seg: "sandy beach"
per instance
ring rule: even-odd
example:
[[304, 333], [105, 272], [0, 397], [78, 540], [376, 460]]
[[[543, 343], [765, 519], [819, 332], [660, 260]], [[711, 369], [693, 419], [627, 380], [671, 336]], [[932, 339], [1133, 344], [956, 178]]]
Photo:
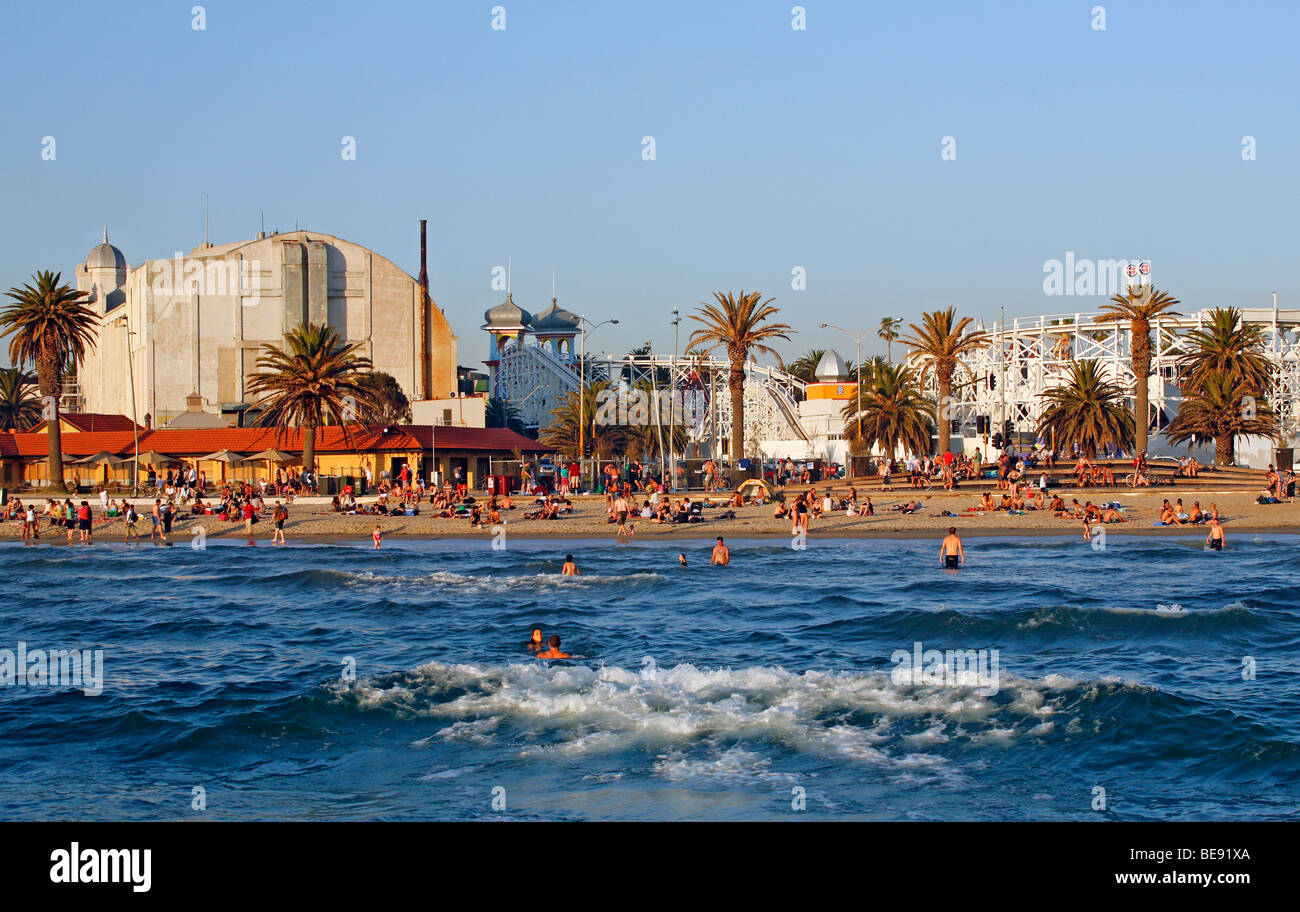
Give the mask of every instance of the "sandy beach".
[[[967, 536], [1042, 533], [1082, 536], [1082, 522], [1043, 511], [1030, 511], [1021, 515], [965, 513], [980, 500], [977, 492], [915, 492], [903, 486], [891, 492], [872, 494], [875, 516], [850, 516], [838, 511], [811, 520], [808, 536], [830, 538], [918, 538], [939, 535], [952, 525]], [[1064, 501], [1119, 502], [1128, 521], [1105, 526], [1107, 535], [1185, 535], [1203, 532], [1203, 526], [1154, 526], [1162, 500], [1181, 498], [1187, 508], [1198, 500], [1203, 510], [1217, 503], [1230, 541], [1233, 533], [1300, 533], [1300, 515], [1295, 504], [1257, 505], [1254, 492], [1226, 492], [1188, 486], [1141, 494], [1122, 489], [1062, 490]], [[341, 515], [330, 512], [329, 498], [301, 498], [289, 507], [287, 538], [368, 539], [377, 524], [386, 538], [399, 537], [491, 539], [491, 528], [472, 529], [467, 518], [447, 519], [418, 516]], [[638, 519], [633, 540], [693, 540], [720, 535], [728, 538], [790, 537], [790, 520], [773, 518], [771, 504], [738, 508], [734, 519], [718, 518], [733, 508], [719, 506], [705, 509], [703, 523], [669, 525]], [[603, 496], [575, 496], [575, 514], [552, 521], [528, 520], [522, 508], [505, 513], [506, 535], [539, 539], [615, 539], [614, 526], [606, 521]], [[192, 517], [183, 514], [173, 527], [173, 542], [190, 541], [199, 526], [210, 539], [246, 539], [242, 522], [222, 522], [214, 516]], [[94, 523], [96, 541], [121, 541], [125, 527], [120, 517]], [[41, 520], [41, 542], [62, 543], [66, 534]], [[912, 514], [890, 511], [891, 506], [914, 498], [922, 503], [922, 511]], [[9, 539], [21, 538], [21, 522], [4, 522], [0, 534]], [[254, 527], [254, 540], [270, 540], [272, 529], [265, 518]], [[148, 515], [142, 515], [139, 529], [146, 540], [151, 525]], [[143, 514], [147, 502], [143, 497], [135, 503]], [[961, 515], [954, 517], [942, 516], [944, 510]]]

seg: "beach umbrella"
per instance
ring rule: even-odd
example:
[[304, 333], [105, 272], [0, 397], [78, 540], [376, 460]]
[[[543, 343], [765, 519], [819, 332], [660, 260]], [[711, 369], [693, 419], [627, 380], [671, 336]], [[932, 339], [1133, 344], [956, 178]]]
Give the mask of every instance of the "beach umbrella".
[[139, 455], [138, 460], [139, 464], [144, 465], [152, 466], [156, 468], [182, 464], [179, 459], [161, 454], [151, 450]]
[[246, 457], [246, 461], [258, 461], [263, 460], [279, 464], [296, 464], [301, 462], [300, 458], [275, 448], [271, 448]]
[[274, 480], [274, 474], [272, 468], [272, 464], [284, 465], [301, 464], [301, 459], [290, 454], [275, 448], [271, 448], [247, 457], [246, 461], [250, 462], [257, 461], [267, 461], [268, 482]]
[[111, 466], [119, 466], [130, 462], [132, 460], [117, 457], [113, 454], [106, 451], [101, 451], [100, 453], [78, 459], [72, 461], [73, 464], [86, 465], [94, 465], [105, 464]]
[[108, 472], [110, 467], [117, 467], [130, 462], [130, 460], [120, 458], [107, 451], [102, 451], [96, 454], [72, 461], [72, 465], [105, 465], [103, 481], [106, 486], [108, 482]]
[[197, 457], [196, 462], [201, 461], [210, 461], [222, 463], [221, 478], [224, 483], [225, 479], [225, 466], [240, 463], [248, 460], [243, 454], [233, 452], [228, 449], [223, 449], [203, 456]]

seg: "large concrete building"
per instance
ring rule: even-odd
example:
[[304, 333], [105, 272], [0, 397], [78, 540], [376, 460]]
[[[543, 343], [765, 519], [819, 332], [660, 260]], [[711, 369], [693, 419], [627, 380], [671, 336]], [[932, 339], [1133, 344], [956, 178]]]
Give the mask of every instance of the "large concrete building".
[[101, 320], [98, 343], [81, 366], [72, 392], [81, 411], [127, 415], [143, 425], [160, 427], [188, 410], [191, 427], [197, 405], [218, 424], [235, 424], [257, 404], [246, 388], [263, 344], [282, 345], [285, 333], [305, 322], [330, 324], [380, 371], [392, 374], [410, 399], [447, 395], [456, 388], [457, 341], [442, 311], [430, 300], [427, 319], [428, 380], [422, 382], [421, 307], [423, 291], [419, 282], [385, 257], [350, 241], [318, 232], [302, 230], [217, 246], [208, 244], [172, 258], [129, 267], [123, 253], [105, 238], [75, 270], [77, 289], [86, 291]]

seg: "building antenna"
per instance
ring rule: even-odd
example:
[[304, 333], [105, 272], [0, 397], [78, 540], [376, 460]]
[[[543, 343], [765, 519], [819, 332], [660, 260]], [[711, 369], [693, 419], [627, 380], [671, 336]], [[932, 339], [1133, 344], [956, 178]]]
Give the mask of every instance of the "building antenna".
[[553, 287], [552, 302], [554, 305], [557, 301], [556, 294], [556, 273], [555, 266], [553, 263]]
[[210, 246], [209, 229], [209, 211], [208, 194], [205, 192], [205, 247]]
[[512, 270], [511, 259], [508, 255], [508, 265], [507, 288], [507, 294], [509, 298], [511, 291], [511, 278]]

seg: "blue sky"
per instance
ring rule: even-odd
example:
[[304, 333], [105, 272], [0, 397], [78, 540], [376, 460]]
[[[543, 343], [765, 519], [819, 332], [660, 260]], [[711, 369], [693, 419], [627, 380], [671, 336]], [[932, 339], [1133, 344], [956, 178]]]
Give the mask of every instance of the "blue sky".
[[[621, 351], [650, 339], [658, 350], [672, 350], [671, 308], [692, 309], [716, 290], [760, 290], [799, 332], [781, 348], [788, 356], [832, 344], [851, 358], [853, 342], [817, 323], [869, 330], [865, 352], [884, 352], [874, 330], [885, 314], [915, 320], [923, 309], [948, 306], [984, 318], [1093, 309], [1102, 298], [1046, 297], [1042, 287], [1047, 259], [1147, 257], [1157, 282], [1194, 308], [1224, 304], [1300, 307], [1296, 264], [1300, 64], [1294, 51], [1300, 7], [1292, 3], [1105, 2], [1106, 30], [1092, 29], [1094, 1], [942, 2], [806, 0], [806, 31], [791, 29], [791, 1], [709, 2], [221, 2], [206, 2], [206, 31], [191, 29], [193, 1], [123, 3], [5, 0], [0, 9], [6, 52], [0, 59], [0, 287], [9, 288], [43, 267], [70, 273], [107, 226], [132, 265], [202, 243], [204, 193], [210, 194], [213, 242], [251, 238], [263, 214], [268, 230], [304, 226], [350, 238], [418, 271], [418, 218], [429, 218], [431, 290], [461, 338], [460, 363], [476, 364], [487, 354], [481, 313], [503, 297], [491, 287], [492, 268], [512, 257], [514, 300], [534, 312], [547, 306], [554, 264], [561, 304], [596, 319], [620, 318], [591, 337], [589, 349]], [[342, 137], [356, 137], [356, 161], [341, 158]], [[492, 30], [492, 6], [506, 8], [506, 30]], [[806, 269], [807, 290], [791, 289], [791, 269]], [[942, 137], [956, 138], [956, 160], [941, 158]], [[56, 160], [41, 159], [44, 136], [56, 137]], [[1244, 136], [1255, 137], [1256, 160], [1242, 160]], [[642, 159], [642, 137], [655, 137], [655, 160]]]

